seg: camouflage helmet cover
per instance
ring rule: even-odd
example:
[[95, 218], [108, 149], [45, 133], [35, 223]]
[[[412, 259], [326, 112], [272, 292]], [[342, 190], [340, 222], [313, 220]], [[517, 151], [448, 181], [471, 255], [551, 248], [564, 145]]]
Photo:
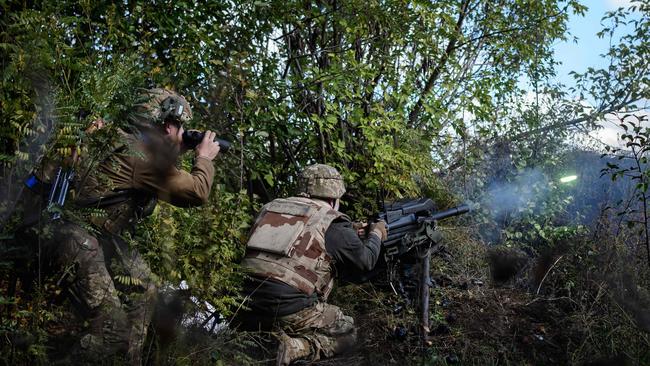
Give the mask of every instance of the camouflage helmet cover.
[[188, 102], [183, 96], [171, 90], [159, 88], [146, 90], [144, 97], [144, 102], [136, 105], [136, 111], [145, 119], [151, 122], [158, 123], [162, 123], [170, 117], [175, 119], [182, 124], [192, 119], [192, 112]]
[[309, 197], [317, 197], [338, 199], [346, 192], [343, 178], [337, 170], [329, 165], [321, 164], [314, 164], [304, 169], [300, 177], [300, 194]]

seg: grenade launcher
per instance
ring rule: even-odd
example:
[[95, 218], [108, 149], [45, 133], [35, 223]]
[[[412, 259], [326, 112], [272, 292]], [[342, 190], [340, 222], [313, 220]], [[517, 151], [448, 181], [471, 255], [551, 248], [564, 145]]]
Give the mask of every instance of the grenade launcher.
[[[421, 198], [412, 200], [400, 201], [384, 205], [384, 210], [375, 217], [386, 222], [388, 231], [388, 238], [382, 244], [383, 262], [379, 266], [386, 266], [390, 286], [394, 292], [402, 297], [408, 304], [415, 302], [420, 314], [420, 326], [422, 340], [426, 343], [429, 330], [429, 290], [431, 285], [430, 272], [430, 265], [431, 255], [441, 250], [442, 234], [435, 229], [437, 221], [469, 212], [471, 207], [465, 204], [442, 211], [436, 211], [434, 202], [427, 198]], [[415, 281], [411, 278], [412, 272], [416, 272]]]

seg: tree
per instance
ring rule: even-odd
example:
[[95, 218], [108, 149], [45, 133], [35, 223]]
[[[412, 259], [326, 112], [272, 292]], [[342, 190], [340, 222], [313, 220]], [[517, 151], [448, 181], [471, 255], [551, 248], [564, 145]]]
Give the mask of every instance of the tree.
[[[292, 192], [298, 170], [312, 162], [325, 162], [340, 168], [350, 191], [344, 202], [357, 214], [370, 212], [377, 190], [387, 192], [389, 199], [434, 190], [439, 181], [435, 172], [462, 154], [466, 163], [481, 153], [465, 147], [475, 140], [484, 140], [509, 131], [539, 127], [539, 113], [520, 120], [509, 117], [524, 92], [516, 83], [522, 75], [542, 82], [553, 73], [552, 43], [565, 37], [569, 12], [583, 13], [584, 9], [576, 0], [557, 1], [545, 0], [457, 0], [438, 2], [403, 0], [359, 1], [305, 0], [237, 2], [215, 0], [198, 2], [176, 1], [83, 2], [66, 1], [0, 2], [0, 60], [3, 70], [0, 118], [1, 155], [4, 171], [2, 185], [13, 203], [20, 180], [43, 153], [60, 159], [70, 153], [70, 145], [83, 138], [84, 124], [98, 116], [117, 126], [127, 126], [128, 115], [141, 87], [166, 86], [188, 96], [198, 118], [193, 127], [213, 129], [239, 146], [218, 165], [217, 201], [190, 217], [163, 206], [138, 234], [154, 242], [145, 254], [166, 282], [188, 279], [201, 295], [216, 301], [233, 288], [231, 264], [241, 253], [242, 242], [252, 210], [261, 202]], [[102, 144], [96, 141], [89, 155], [101, 153]], [[41, 136], [37, 143], [25, 144], [26, 136]], [[52, 134], [42, 134], [42, 126]], [[214, 276], [201, 276], [207, 270]]]

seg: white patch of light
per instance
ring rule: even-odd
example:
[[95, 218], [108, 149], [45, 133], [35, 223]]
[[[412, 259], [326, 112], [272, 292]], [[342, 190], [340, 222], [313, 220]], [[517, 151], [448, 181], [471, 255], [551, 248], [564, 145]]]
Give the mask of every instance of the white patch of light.
[[571, 182], [577, 180], [577, 175], [569, 175], [571, 176], [562, 177], [560, 180], [561, 183], [566, 183]]

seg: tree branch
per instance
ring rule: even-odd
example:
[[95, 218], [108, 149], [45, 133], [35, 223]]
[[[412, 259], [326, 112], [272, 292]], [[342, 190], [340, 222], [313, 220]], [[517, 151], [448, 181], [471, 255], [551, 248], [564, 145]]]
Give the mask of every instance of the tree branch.
[[424, 101], [424, 99], [428, 94], [436, 81], [441, 74], [443, 69], [446, 65], [448, 60], [456, 48], [456, 44], [458, 40], [464, 20], [467, 14], [467, 10], [470, 2], [469, 0], [464, 0], [462, 4], [458, 19], [454, 28], [455, 32], [448, 44], [444, 53], [429, 77], [423, 89], [417, 102], [409, 114], [408, 121], [408, 126], [413, 126], [421, 111]]

